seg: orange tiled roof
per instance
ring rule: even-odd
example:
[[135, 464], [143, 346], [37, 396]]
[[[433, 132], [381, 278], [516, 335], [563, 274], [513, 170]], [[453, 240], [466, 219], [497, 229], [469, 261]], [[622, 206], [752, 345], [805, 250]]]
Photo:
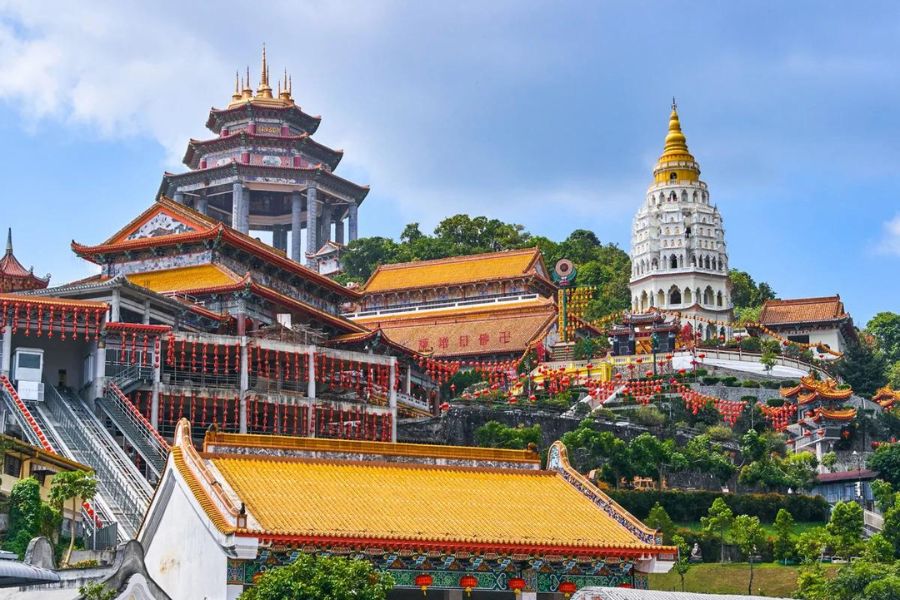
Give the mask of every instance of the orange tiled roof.
[[46, 296], [42, 296], [22, 295], [13, 293], [7, 294], [0, 294], [0, 302], [7, 303], [17, 303], [35, 305], [66, 307], [88, 308], [97, 309], [106, 309], [108, 305], [104, 302], [100, 301], [95, 301], [79, 300]]
[[[672, 552], [671, 548], [654, 545], [652, 532], [570, 468], [561, 444], [556, 446], [558, 469], [552, 471], [492, 468], [487, 460], [484, 467], [441, 466], [409, 462], [330, 460], [229, 453], [206, 453], [197, 455], [182, 447], [191, 441], [177, 433], [172, 457], [202, 509], [220, 531], [318, 543], [384, 547], [478, 548], [517, 552], [529, 551], [594, 555], [609, 551], [628, 554]], [[245, 504], [248, 515], [247, 530], [235, 530], [231, 516], [237, 503]], [[404, 444], [369, 443], [387, 449]], [[317, 444], [343, 444], [342, 440], [321, 441]], [[179, 431], [186, 431], [187, 424], [179, 423]], [[218, 479], [220, 485], [203, 484]], [[367, 454], [367, 448], [355, 449]]]
[[[362, 288], [367, 293], [416, 288], [421, 288], [514, 278], [534, 274], [536, 266], [541, 263], [539, 269], [543, 271], [540, 252], [536, 247], [522, 250], [515, 250], [414, 262], [380, 265]], [[538, 277], [545, 278], [543, 273], [538, 272]]]
[[392, 341], [417, 352], [430, 352], [437, 357], [496, 354], [501, 353], [522, 353], [555, 322], [557, 313], [554, 303], [540, 299], [518, 304], [512, 307], [497, 306], [447, 310], [429, 314], [391, 315], [358, 320], [369, 328], [381, 328]]
[[785, 398], [792, 398], [796, 397], [799, 404], [807, 404], [819, 398], [826, 400], [844, 400], [850, 398], [853, 392], [852, 388], [838, 389], [838, 383], [833, 379], [829, 379], [825, 381], [819, 381], [808, 375], [801, 378], [799, 384], [792, 388], [782, 388], [780, 391], [781, 396]]
[[126, 276], [130, 282], [158, 293], [168, 293], [185, 292], [225, 286], [239, 282], [243, 279], [224, 267], [211, 264], [205, 264], [164, 270], [130, 274]]
[[843, 304], [839, 296], [783, 300], [767, 300], [763, 306], [760, 317], [760, 323], [767, 326], [786, 324], [830, 321], [843, 319], [848, 317]]

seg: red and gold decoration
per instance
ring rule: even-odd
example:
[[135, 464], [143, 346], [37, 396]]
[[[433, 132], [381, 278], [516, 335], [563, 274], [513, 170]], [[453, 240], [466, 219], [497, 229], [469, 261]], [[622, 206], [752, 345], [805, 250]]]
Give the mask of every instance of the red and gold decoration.
[[27, 337], [31, 336], [52, 338], [57, 335], [62, 340], [70, 339], [74, 341], [79, 339], [86, 341], [97, 339], [107, 308], [105, 303], [30, 297], [0, 294], [0, 329], [8, 326], [13, 334], [21, 333]]

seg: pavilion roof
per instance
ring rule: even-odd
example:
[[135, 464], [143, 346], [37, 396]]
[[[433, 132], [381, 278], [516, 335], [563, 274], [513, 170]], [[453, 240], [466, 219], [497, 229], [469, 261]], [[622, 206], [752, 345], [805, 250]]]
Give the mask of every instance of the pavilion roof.
[[555, 323], [557, 316], [556, 306], [552, 301], [542, 298], [502, 305], [490, 305], [430, 311], [422, 313], [392, 314], [360, 318], [355, 321], [373, 329], [380, 329], [393, 341], [417, 352], [426, 352], [438, 357], [463, 356], [516, 353], [520, 354], [526, 350]]
[[848, 387], [844, 389], [839, 389], [837, 382], [833, 379], [822, 381], [815, 379], [810, 374], [801, 378], [797, 386], [790, 388], [782, 388], [780, 391], [781, 396], [785, 398], [796, 398], [799, 404], [808, 404], [818, 399], [829, 400], [846, 400], [853, 394], [853, 390]]
[[87, 260], [98, 262], [97, 255], [121, 253], [170, 245], [192, 244], [216, 239], [256, 255], [264, 261], [311, 281], [332, 292], [349, 299], [359, 298], [358, 293], [288, 258], [285, 253], [190, 208], [167, 198], [161, 198], [102, 244], [90, 246], [72, 242], [73, 251]]
[[33, 269], [26, 269], [15, 256], [13, 252], [12, 237], [11, 227], [8, 231], [7, 243], [5, 253], [0, 260], [0, 279], [5, 279], [24, 280], [15, 286], [24, 289], [46, 288], [49, 283], [50, 276], [48, 275], [42, 278], [34, 275]]
[[839, 295], [833, 296], [780, 300], [769, 300], [764, 303], [759, 320], [761, 324], [769, 327], [781, 325], [842, 321], [849, 319]]
[[190, 139], [187, 149], [183, 158], [183, 163], [194, 170], [198, 168], [203, 151], [212, 152], [222, 149], [237, 147], [251, 143], [255, 143], [265, 146], [304, 149], [310, 154], [318, 158], [331, 169], [335, 169], [343, 156], [343, 150], [335, 150], [316, 141], [308, 134], [280, 136], [238, 131], [228, 135], [204, 140]]
[[[549, 470], [495, 467], [507, 460], [522, 461], [527, 452], [341, 440], [311, 440], [317, 445], [318, 459], [289, 452], [306, 440], [268, 435], [267, 447], [260, 452], [257, 436], [229, 435], [227, 448], [198, 454], [191, 444], [189, 423], [183, 418], [177, 429], [170, 459], [210, 521], [222, 532], [318, 546], [348, 546], [386, 550], [410, 548], [600, 556], [642, 556], [673, 553], [674, 549], [660, 545], [655, 531], [642, 524], [569, 466], [564, 447], [559, 442], [550, 450]], [[240, 505], [246, 507], [247, 527], [236, 527]], [[387, 460], [389, 454], [402, 455], [404, 460]], [[241, 444], [255, 449], [253, 453], [240, 451]]]
[[375, 293], [456, 285], [470, 284], [532, 276], [552, 286], [538, 248], [520, 249], [439, 259], [380, 265], [370, 277], [363, 287], [364, 293]]

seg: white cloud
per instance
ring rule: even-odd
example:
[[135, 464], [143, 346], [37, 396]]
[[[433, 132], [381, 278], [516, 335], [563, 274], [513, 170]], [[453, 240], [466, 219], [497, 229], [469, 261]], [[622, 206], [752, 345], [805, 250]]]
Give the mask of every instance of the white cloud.
[[888, 221], [883, 224], [883, 234], [876, 247], [876, 251], [880, 254], [900, 256], [900, 214], [897, 214], [894, 218]]

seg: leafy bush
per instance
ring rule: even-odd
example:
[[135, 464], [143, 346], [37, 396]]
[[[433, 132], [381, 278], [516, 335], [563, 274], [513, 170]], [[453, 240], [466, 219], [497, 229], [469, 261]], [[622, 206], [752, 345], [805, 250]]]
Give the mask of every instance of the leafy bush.
[[5, 549], [17, 553], [21, 560], [24, 556], [25, 551], [30, 540], [40, 534], [42, 516], [44, 512], [40, 495], [40, 487], [38, 482], [33, 476], [18, 480], [12, 487], [9, 496], [9, 523], [3, 547]]
[[526, 449], [531, 442], [538, 446], [541, 442], [541, 428], [539, 424], [528, 427], [521, 426], [517, 427], [508, 427], [496, 421], [490, 421], [475, 430], [475, 441], [477, 446], [484, 447], [514, 449]]
[[649, 427], [657, 427], [665, 423], [666, 417], [656, 406], [650, 405], [638, 407], [634, 414], [634, 420], [640, 424]]
[[759, 388], [760, 384], [756, 381], [752, 380], [746, 380], [742, 382], [741, 387], [746, 388]]
[[756, 337], [744, 337], [740, 342], [740, 346], [743, 351], [756, 353], [761, 351], [761, 342], [760, 338]]
[[763, 382], [759, 385], [766, 389], [779, 389], [782, 385], [782, 383], [778, 381], [772, 381], [768, 380]]
[[701, 379], [703, 384], [706, 385], [715, 385], [719, 383], [720, 382], [720, 378], [715, 376], [706, 376]]
[[616, 413], [608, 408], [601, 407], [596, 409], [592, 412], [592, 416], [599, 420], [612, 421], [616, 420]]
[[703, 377], [709, 374], [707, 370], [702, 368], [699, 368], [693, 371], [694, 375], [698, 377]]
[[783, 398], [779, 398], [768, 398], [766, 401], [767, 406], [772, 407], [780, 407], [785, 404], [785, 400]]
[[729, 427], [722, 425], [713, 425], [708, 427], [705, 433], [713, 440], [719, 442], [731, 441], [733, 438], [733, 432]]
[[759, 517], [763, 523], [773, 523], [779, 509], [784, 508], [799, 522], [824, 522], [828, 520], [829, 506], [823, 497], [793, 494], [787, 495], [773, 493], [761, 494], [727, 494], [709, 491], [655, 490], [612, 490], [610, 496], [638, 518], [644, 520], [653, 506], [657, 501], [675, 522], [697, 522], [705, 515], [716, 498], [722, 497], [735, 514], [746, 514]]
[[725, 386], [730, 387], [735, 387], [737, 382], [737, 377], [733, 376], [725, 376], [727, 377], [723, 377], [721, 381]]

